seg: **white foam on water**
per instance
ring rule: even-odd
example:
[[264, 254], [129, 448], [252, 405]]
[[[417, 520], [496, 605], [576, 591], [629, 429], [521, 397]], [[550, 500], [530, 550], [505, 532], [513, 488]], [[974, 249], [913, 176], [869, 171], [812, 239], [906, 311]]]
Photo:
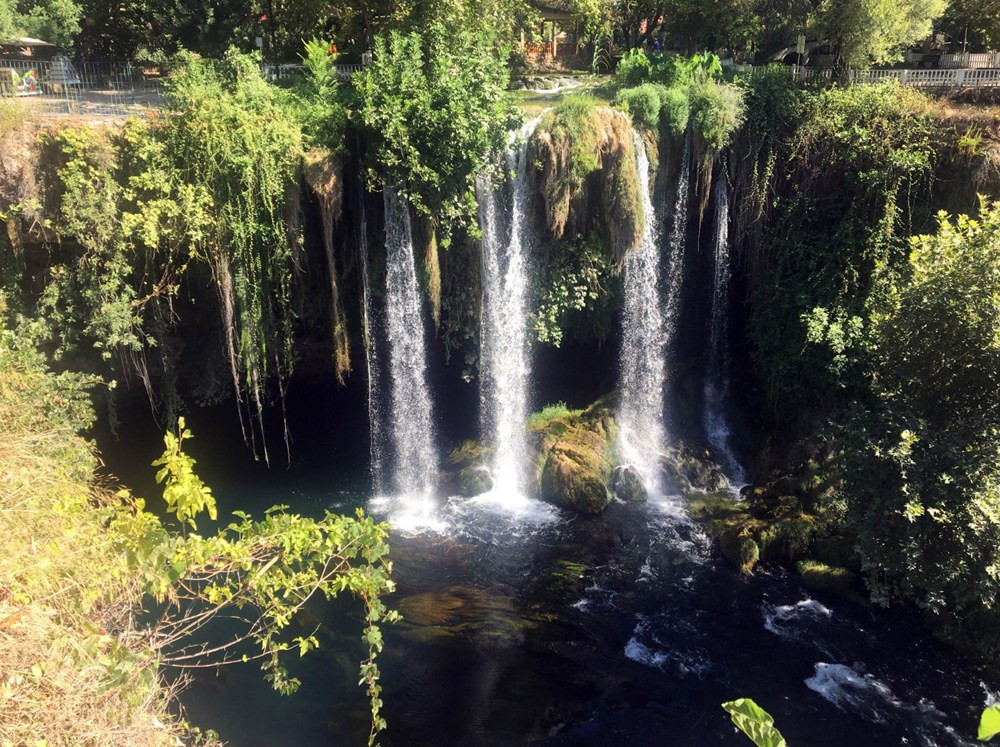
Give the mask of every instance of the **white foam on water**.
[[870, 674], [863, 674], [844, 664], [820, 662], [815, 665], [815, 674], [805, 680], [806, 686], [831, 703], [844, 710], [859, 712], [871, 721], [879, 721], [887, 708], [898, 709], [904, 705], [892, 692], [888, 686]]
[[797, 637], [792, 628], [796, 621], [807, 620], [829, 620], [833, 614], [831, 610], [810, 597], [793, 604], [776, 606], [762, 605], [762, 613], [764, 620], [764, 627], [770, 632], [783, 638], [793, 638]]

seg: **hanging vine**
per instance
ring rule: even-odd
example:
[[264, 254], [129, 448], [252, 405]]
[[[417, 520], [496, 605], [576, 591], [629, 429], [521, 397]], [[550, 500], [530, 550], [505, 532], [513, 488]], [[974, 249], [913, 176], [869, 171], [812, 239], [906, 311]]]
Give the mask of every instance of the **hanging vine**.
[[[165, 138], [175, 163], [189, 181], [206, 185], [217, 205], [217, 220], [207, 242], [207, 258], [216, 281], [234, 388], [241, 411], [245, 402], [251, 418], [249, 442], [255, 445], [254, 426], [260, 431], [268, 378], [276, 376], [280, 394], [293, 368], [292, 336], [294, 315], [292, 303], [298, 233], [287, 231], [286, 206], [298, 199], [299, 165], [303, 148], [302, 128], [290, 109], [291, 95], [265, 82], [253, 58], [231, 52], [220, 62], [187, 57], [169, 83], [168, 98], [173, 111], [165, 125]], [[261, 448], [265, 461], [269, 459], [261, 430]]]

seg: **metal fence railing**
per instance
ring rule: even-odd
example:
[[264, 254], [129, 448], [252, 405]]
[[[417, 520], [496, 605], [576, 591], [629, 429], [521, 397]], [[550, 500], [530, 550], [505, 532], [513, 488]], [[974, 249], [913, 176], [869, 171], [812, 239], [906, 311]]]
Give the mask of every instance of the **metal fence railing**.
[[0, 60], [0, 98], [14, 99], [32, 116], [123, 117], [133, 115], [141, 116], [162, 104], [162, 89], [159, 77], [145, 74], [129, 62], [76, 62], [61, 57], [48, 61]]
[[[273, 81], [290, 79], [303, 74], [305, 70], [305, 66], [301, 64], [279, 64], [265, 63], [262, 67], [262, 72], [266, 78]], [[336, 76], [342, 80], [348, 80], [357, 72], [363, 70], [365, 66], [362, 64], [338, 64], [333, 66]]]
[[[992, 68], [967, 69], [967, 68], [938, 69], [889, 69], [849, 70], [848, 75], [848, 82], [853, 84], [895, 81], [903, 85], [928, 88], [989, 88], [1000, 87], [1000, 69]], [[798, 81], [822, 79], [832, 79], [833, 71], [829, 68], [811, 68], [792, 66], [787, 66], [788, 74]], [[748, 65], [733, 65], [735, 71], [753, 74], [754, 70], [761, 69]]]

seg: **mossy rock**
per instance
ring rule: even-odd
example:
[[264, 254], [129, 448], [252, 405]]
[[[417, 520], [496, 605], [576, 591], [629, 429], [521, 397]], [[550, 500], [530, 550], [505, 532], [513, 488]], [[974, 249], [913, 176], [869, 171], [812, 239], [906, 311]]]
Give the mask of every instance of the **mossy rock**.
[[540, 497], [548, 502], [588, 514], [598, 514], [609, 505], [612, 499], [609, 483], [613, 458], [613, 443], [615, 431], [613, 416], [613, 398], [605, 397], [584, 410], [570, 411], [565, 408], [548, 408], [530, 419], [529, 426], [536, 455], [536, 482]]
[[563, 559], [557, 561], [550, 575], [549, 590], [553, 593], [566, 594], [578, 591], [583, 586], [585, 574], [590, 569], [585, 564]]
[[542, 471], [540, 490], [542, 498], [557, 505], [589, 514], [598, 514], [610, 504], [612, 497], [603, 474], [603, 454], [595, 449], [584, 444], [561, 441], [551, 449]]
[[861, 581], [860, 576], [847, 568], [829, 565], [813, 560], [801, 560], [796, 567], [804, 586], [811, 591], [823, 593], [833, 593], [863, 603], [865, 599], [861, 592]]
[[488, 463], [493, 454], [493, 449], [477, 440], [470, 439], [464, 441], [449, 454], [447, 461], [450, 466], [460, 468], [464, 467], [482, 465]]
[[493, 453], [493, 449], [476, 440], [466, 440], [452, 451], [447, 458], [448, 469], [446, 477], [447, 488], [464, 497], [472, 497], [489, 491], [494, 485], [489, 466]]
[[710, 492], [719, 492], [729, 489], [729, 484], [722, 470], [712, 459], [707, 451], [694, 449], [682, 443], [667, 450], [662, 459], [662, 465], [668, 476], [678, 486]]
[[818, 538], [814, 541], [811, 555], [817, 560], [828, 565], [844, 567], [859, 575], [861, 571], [861, 560], [856, 551], [854, 539], [841, 535], [834, 535], [828, 537]]
[[778, 517], [765, 524], [758, 534], [764, 557], [770, 560], [796, 561], [806, 556], [810, 551], [815, 533], [815, 524], [811, 517], [804, 514]]
[[744, 573], [751, 573], [761, 557], [760, 547], [756, 541], [739, 526], [726, 532], [719, 537], [719, 546], [723, 556]]
[[633, 467], [623, 465], [613, 469], [611, 481], [611, 487], [614, 495], [621, 500], [629, 502], [641, 502], [647, 500], [648, 494], [640, 476]]
[[487, 492], [493, 488], [494, 483], [491, 472], [485, 467], [481, 466], [465, 467], [457, 473], [456, 480], [457, 493], [464, 497], [473, 497]]

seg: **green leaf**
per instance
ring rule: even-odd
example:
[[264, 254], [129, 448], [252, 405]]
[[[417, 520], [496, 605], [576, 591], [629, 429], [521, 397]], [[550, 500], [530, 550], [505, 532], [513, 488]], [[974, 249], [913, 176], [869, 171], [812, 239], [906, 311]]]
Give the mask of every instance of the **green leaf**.
[[747, 698], [742, 698], [722, 704], [723, 709], [729, 713], [734, 724], [759, 747], [787, 747], [787, 742], [774, 725], [774, 719], [751, 699]]
[[996, 735], [1000, 734], [1000, 704], [995, 704], [985, 709], [982, 714], [977, 737], [979, 741], [991, 741]]

